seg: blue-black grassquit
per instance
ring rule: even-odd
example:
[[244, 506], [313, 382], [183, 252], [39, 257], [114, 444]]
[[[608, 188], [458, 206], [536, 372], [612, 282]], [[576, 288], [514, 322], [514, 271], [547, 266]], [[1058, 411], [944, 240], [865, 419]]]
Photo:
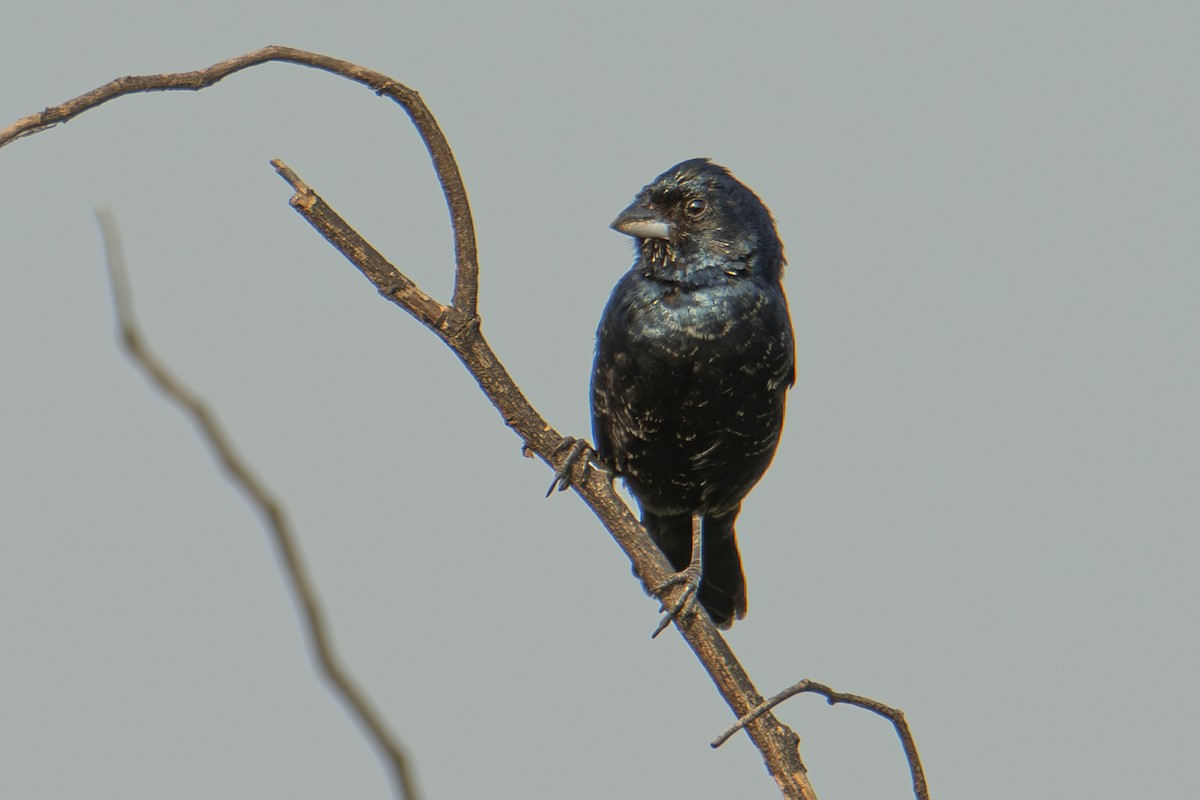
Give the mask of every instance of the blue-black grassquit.
[[624, 480], [641, 505], [643, 525], [677, 571], [692, 565], [692, 515], [702, 520], [698, 599], [717, 626], [726, 627], [746, 613], [746, 590], [733, 526], [743, 499], [763, 475], [774, 455], [783, 424], [786, 393], [795, 378], [793, 333], [781, 280], [785, 257], [771, 215], [759, 198], [725, 169], [705, 159], [690, 159], [670, 168], [645, 187], [611, 227], [636, 239], [636, 262], [615, 287], [600, 321], [591, 390], [594, 434], [598, 455]]

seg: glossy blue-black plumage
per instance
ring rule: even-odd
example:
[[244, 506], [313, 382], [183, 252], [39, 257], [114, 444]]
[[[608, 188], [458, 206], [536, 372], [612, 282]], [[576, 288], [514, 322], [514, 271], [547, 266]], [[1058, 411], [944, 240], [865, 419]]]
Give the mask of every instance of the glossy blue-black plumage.
[[771, 215], [756, 195], [722, 167], [700, 158], [676, 165], [648, 184], [612, 225], [637, 239], [637, 261], [615, 287], [600, 322], [592, 381], [593, 425], [598, 454], [624, 479], [642, 507], [644, 526], [677, 570], [690, 563], [692, 514], [702, 515], [702, 578], [697, 598], [718, 625], [727, 626], [746, 612], [745, 586], [733, 526], [742, 500], [764, 473], [775, 452], [783, 422], [785, 395], [795, 376], [793, 334], [781, 280], [784, 257]]

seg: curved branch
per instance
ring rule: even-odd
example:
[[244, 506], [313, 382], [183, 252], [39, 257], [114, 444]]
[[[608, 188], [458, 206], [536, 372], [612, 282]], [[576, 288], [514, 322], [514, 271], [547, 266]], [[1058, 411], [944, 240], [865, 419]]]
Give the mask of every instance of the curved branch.
[[317, 594], [283, 509], [235, 450], [228, 436], [206, 404], [176, 378], [145, 344], [135, 320], [123, 253], [115, 220], [108, 213], [97, 211], [97, 219], [104, 245], [120, 339], [123, 349], [159, 391], [189, 416], [223, 470], [261, 515], [275, 547], [291, 592], [300, 608], [310, 651], [322, 674], [382, 754], [389, 766], [397, 796], [406, 800], [417, 800], [419, 796], [408, 759], [402, 747], [337, 657]]
[[900, 739], [910, 770], [914, 794], [917, 800], [929, 800], [928, 790], [916, 745], [903, 711], [870, 698], [853, 694], [838, 692], [823, 684], [804, 679], [773, 696], [744, 716], [710, 743], [715, 750], [752, 720], [797, 694], [814, 693], [825, 697], [829, 705], [843, 703], [868, 710], [891, 721]]
[[454, 232], [456, 269], [453, 304], [473, 316], [477, 308], [478, 267], [476, 243], [470, 209], [464, 184], [452, 151], [436, 120], [416, 91], [382, 74], [349, 62], [302, 50], [283, 46], [268, 46], [198, 70], [179, 73], [121, 77], [68, 101], [20, 119], [0, 131], [0, 148], [19, 138], [43, 131], [114, 99], [130, 94], [173, 90], [196, 91], [206, 88], [239, 71], [268, 62], [287, 62], [311, 67], [338, 75], [371, 88], [376, 94], [389, 97], [403, 107], [417, 129], [432, 159], [449, 211]]

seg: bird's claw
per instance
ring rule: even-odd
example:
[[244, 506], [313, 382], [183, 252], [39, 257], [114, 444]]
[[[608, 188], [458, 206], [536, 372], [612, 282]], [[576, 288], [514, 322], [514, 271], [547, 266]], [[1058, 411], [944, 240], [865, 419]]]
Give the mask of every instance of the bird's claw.
[[[693, 563], [683, 570], [675, 573], [650, 590], [663, 601], [660, 610], [664, 615], [650, 637], [655, 638], [675, 620], [692, 616], [696, 613], [697, 597], [701, 576], [701, 571], [698, 564]], [[680, 584], [685, 584], [681, 595], [669, 609], [666, 603], [665, 592]]]
[[585, 459], [583, 476], [585, 480], [591, 469], [595, 451], [583, 438], [568, 437], [563, 438], [557, 447], [550, 453], [553, 457], [565, 449], [569, 450], [560, 465], [555, 471], [554, 477], [546, 493], [547, 498], [556, 491], [566, 491], [572, 484], [571, 473], [575, 465], [581, 457]]

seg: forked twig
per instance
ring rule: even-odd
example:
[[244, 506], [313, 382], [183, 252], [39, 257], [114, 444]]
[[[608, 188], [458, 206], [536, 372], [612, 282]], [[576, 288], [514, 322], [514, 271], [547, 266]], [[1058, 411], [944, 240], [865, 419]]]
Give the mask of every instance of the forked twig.
[[714, 749], [719, 747], [752, 720], [790, 698], [800, 693], [814, 693], [825, 697], [830, 706], [842, 703], [866, 709], [891, 721], [900, 739], [910, 770], [914, 793], [918, 800], [929, 800], [927, 785], [917, 749], [903, 711], [863, 696], [838, 692], [825, 685], [810, 680], [804, 679], [773, 696], [742, 717], [738, 721], [710, 743]]
[[103, 241], [120, 341], [125, 352], [161, 393], [189, 416], [223, 470], [261, 515], [277, 553], [290, 589], [300, 609], [311, 653], [319, 669], [389, 764], [397, 796], [406, 800], [419, 800], [415, 780], [402, 747], [337, 657], [317, 594], [283, 509], [235, 450], [227, 434], [206, 404], [171, 373], [164, 364], [145, 344], [134, 315], [131, 292], [117, 224], [109, 213], [97, 210], [97, 219]]

